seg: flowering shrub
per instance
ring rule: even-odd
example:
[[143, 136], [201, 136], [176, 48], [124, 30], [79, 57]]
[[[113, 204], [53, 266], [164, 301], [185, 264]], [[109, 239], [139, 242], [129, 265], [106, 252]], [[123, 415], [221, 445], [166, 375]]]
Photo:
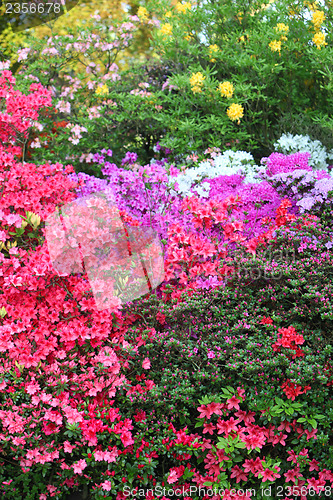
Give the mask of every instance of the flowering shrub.
[[[255, 175], [260, 168], [254, 164], [253, 156], [249, 153], [241, 151], [236, 151], [228, 150], [221, 154], [219, 148], [205, 150], [205, 153], [210, 153], [211, 158], [200, 162], [191, 168], [186, 168], [185, 172], [178, 176], [177, 181], [177, 193], [182, 193], [184, 197], [191, 195], [192, 188], [201, 197], [208, 197], [210, 193], [208, 179], [213, 179], [225, 175], [232, 175], [236, 174], [245, 176], [244, 182], [256, 182]], [[193, 157], [188, 157], [189, 161], [193, 161]], [[198, 185], [193, 185], [197, 183]]]
[[[2, 264], [2, 286], [1, 312], [3, 373], [2, 378], [2, 446], [5, 460], [12, 460], [2, 470], [1, 482], [8, 498], [17, 498], [17, 492], [31, 499], [57, 496], [81, 486], [94, 498], [109, 493], [121, 500], [132, 489], [200, 486], [224, 488], [224, 497], [238, 498], [241, 493], [229, 493], [232, 488], [253, 486], [260, 493], [260, 486], [322, 487], [331, 481], [331, 464], [319, 444], [328, 443], [330, 438], [330, 389], [333, 382], [329, 345], [307, 320], [331, 311], [329, 281], [325, 266], [330, 265], [330, 253], [322, 250], [327, 241], [317, 228], [300, 218], [295, 227], [297, 238], [292, 233], [294, 216], [287, 214], [288, 203], [282, 203], [271, 229], [248, 246], [257, 255], [256, 264], [266, 270], [274, 269], [275, 259], [264, 262], [267, 242], [274, 241], [274, 230], [287, 224], [284, 243], [276, 239], [275, 246], [296, 246], [302, 265], [284, 263], [285, 278], [276, 282], [256, 281], [244, 292], [236, 274], [230, 276], [227, 286], [199, 293], [194, 289], [179, 301], [182, 284], [177, 284], [170, 299], [163, 287], [147, 297], [126, 305], [122, 311], [96, 311], [85, 276], [58, 277], [51, 270], [45, 242], [30, 254], [21, 248], [10, 249]], [[194, 230], [210, 226], [214, 203], [203, 204], [193, 197], [183, 200]], [[301, 287], [295, 297], [295, 284], [286, 289], [285, 284], [291, 275], [301, 284], [315, 261], [317, 265], [311, 290], [305, 296]], [[278, 327], [290, 331], [289, 345], [281, 347]], [[221, 211], [222, 221], [231, 240], [237, 226], [227, 225], [226, 213]], [[317, 234], [317, 248], [322, 264], [306, 242]], [[303, 397], [309, 390], [318, 395], [311, 408]], [[202, 435], [195, 431], [198, 405], [203, 426]], [[303, 339], [303, 356], [293, 357], [294, 348]], [[211, 420], [210, 407], [214, 403], [220, 419]], [[218, 399], [222, 384], [227, 400], [224, 407]], [[288, 308], [288, 297], [296, 301], [295, 310]], [[174, 243], [181, 242], [182, 232], [174, 233]], [[2, 218], [7, 224], [16, 222], [6, 214]], [[314, 350], [314, 342], [322, 342], [321, 350]], [[274, 347], [282, 349], [278, 357], [274, 357]], [[250, 459], [244, 452], [247, 447], [253, 451]], [[321, 308], [308, 307], [309, 299]], [[281, 297], [283, 308], [278, 308], [277, 297]], [[237, 420], [228, 413], [237, 409]], [[33, 224], [39, 221], [28, 215], [27, 219]], [[170, 249], [176, 249], [170, 233]], [[296, 481], [301, 473], [305, 484]], [[197, 499], [203, 495], [192, 493], [191, 498]], [[303, 222], [304, 234], [297, 227]]]
[[[253, 151], [257, 160], [273, 149], [273, 145], [282, 129], [288, 129], [298, 116], [302, 117], [296, 133], [301, 133], [304, 122], [317, 125], [317, 131], [326, 129], [326, 136], [329, 136], [329, 121], [326, 107], [329, 101], [329, 73], [321, 68], [321, 61], [329, 57], [332, 47], [327, 34], [332, 22], [332, 16], [329, 7], [306, 2], [301, 4], [281, 1], [277, 3], [252, 4], [248, 11], [239, 2], [192, 5], [182, 13], [175, 6], [163, 3], [148, 2], [147, 8], [152, 17], [156, 14], [161, 21], [160, 29], [154, 30], [153, 47], [165, 61], [177, 61], [178, 65], [167, 81], [172, 90], [166, 84], [165, 93], [158, 92], [162, 109], [157, 118], [166, 128], [163, 144], [188, 154], [190, 150], [201, 152], [210, 144], [225, 149], [225, 143], [236, 137], [240, 140], [240, 148]], [[219, 23], [211, 24], [211, 18], [224, 20]], [[187, 119], [178, 120], [179, 114]]]
[[[191, 225], [191, 220], [181, 212], [181, 206], [184, 196], [194, 196], [199, 195], [202, 201], [209, 195], [212, 199], [217, 199], [222, 202], [229, 196], [240, 196], [237, 206], [233, 208], [235, 217], [244, 223], [244, 235], [248, 238], [263, 231], [261, 219], [274, 214], [281, 200], [278, 192], [268, 182], [254, 179], [254, 172], [259, 172], [259, 167], [253, 166], [253, 158], [249, 153], [228, 151], [220, 155], [218, 150], [210, 150], [206, 152], [211, 154], [213, 159], [200, 163], [198, 167], [187, 168], [182, 166], [183, 174], [165, 159], [152, 161], [150, 165], [142, 166], [137, 163], [130, 164], [123, 159], [122, 164], [128, 168], [119, 169], [115, 163], [111, 163], [107, 157], [112, 155], [112, 150], [103, 150], [103, 153], [93, 155], [92, 161], [99, 163], [102, 171], [108, 180], [95, 178], [82, 173], [70, 175], [72, 179], [85, 181], [78, 191], [78, 196], [83, 196], [100, 190], [106, 192], [122, 209], [126, 209], [131, 215], [141, 221], [142, 225], [152, 225], [159, 233], [162, 240], [167, 238], [167, 228], [174, 222], [184, 220], [186, 226]], [[235, 174], [234, 171], [247, 172], [247, 176]], [[192, 156], [189, 160], [197, 160], [197, 156]]]
[[[308, 152], [296, 152], [287, 156], [276, 152], [263, 159], [260, 173], [250, 153], [217, 150], [218, 139], [212, 140], [211, 158], [195, 169], [183, 167], [183, 176], [170, 158], [178, 154], [178, 168], [187, 152], [194, 165], [203, 159], [195, 138], [183, 148], [177, 127], [173, 130], [180, 149], [163, 149], [166, 157], [141, 166], [138, 154], [129, 149], [117, 157], [110, 148], [97, 151], [109, 124], [103, 112], [114, 112], [110, 81], [118, 81], [116, 68], [110, 64], [104, 80], [90, 60], [87, 74], [91, 82], [85, 89], [83, 79], [70, 77], [70, 86], [55, 97], [54, 103], [64, 126], [55, 128], [50, 92], [37, 81], [31, 87], [19, 79], [19, 88], [8, 68], [1, 65], [0, 90], [0, 361], [0, 487], [4, 498], [36, 500], [66, 497], [69, 492], [80, 490], [84, 498], [112, 497], [117, 500], [139, 496], [152, 500], [161, 496], [166, 500], [181, 488], [187, 500], [253, 498], [263, 500], [282, 492], [288, 497], [318, 498], [331, 495], [333, 483], [332, 322], [332, 251], [331, 230], [317, 215], [330, 205], [331, 180], [327, 172], [311, 170]], [[135, 228], [156, 227], [164, 245], [165, 280], [147, 294], [122, 304], [115, 299], [107, 310], [98, 310], [83, 263], [67, 275], [55, 271], [47, 241], [47, 221], [66, 205], [77, 206], [88, 216], [96, 213], [85, 209], [82, 198], [99, 191], [118, 208], [127, 233], [135, 234]], [[247, 137], [245, 128], [234, 138], [233, 128], [245, 125], [255, 90], [226, 72], [216, 82], [210, 68], [189, 67], [190, 73], [168, 82], [160, 92], [170, 92], [166, 110], [172, 114], [172, 95], [191, 93], [193, 105], [204, 111], [210, 90], [218, 101], [234, 147]], [[50, 38], [43, 56], [64, 58], [68, 50], [94, 52], [91, 42], [112, 44], [101, 49], [104, 55], [115, 49], [114, 40], [93, 37], [87, 30], [79, 43], [70, 38]], [[140, 108], [140, 118], [152, 123], [148, 105], [161, 112], [147, 81], [128, 91], [120, 122], [133, 104]], [[192, 4], [178, 2], [166, 17], [161, 35], [167, 48], [171, 36], [180, 36], [181, 18], [197, 22]], [[264, 57], [281, 57], [299, 23], [276, 23]], [[105, 214], [105, 205], [97, 204], [96, 225], [86, 226], [73, 210], [68, 222], [81, 230], [81, 254], [91, 256], [91, 246], [84, 231], [103, 236], [97, 223]], [[98, 167], [106, 178], [97, 178], [52, 161], [58, 143], [60, 157], [81, 155], [82, 162]], [[326, 19], [312, 6], [313, 50], [328, 49], [318, 33]], [[241, 12], [233, 15], [236, 4], [225, 11], [226, 28], [243, 25]], [[244, 117], [226, 111], [244, 92]], [[310, 193], [320, 210], [301, 210], [301, 203]], [[41, 162], [27, 163], [29, 148], [39, 150]], [[221, 54], [210, 46], [206, 56], [219, 62]], [[141, 9], [138, 19], [149, 19], [150, 11]], [[124, 41], [133, 25], [121, 27]], [[183, 45], [191, 48], [191, 30]], [[69, 252], [75, 253], [75, 241], [69, 240]], [[192, 487], [215, 490], [214, 495]], [[239, 44], [248, 44], [245, 31]], [[175, 126], [172, 115], [165, 127]], [[223, 33], [219, 33], [215, 45], [219, 47]], [[152, 151], [162, 155], [160, 143]], [[194, 131], [193, 122], [182, 125]], [[30, 48], [20, 54], [24, 61]], [[119, 251], [129, 243], [121, 240]], [[94, 255], [96, 264], [104, 255]]]
[[309, 161], [309, 165], [317, 169], [327, 169], [331, 163], [326, 163], [333, 160], [333, 151], [328, 152], [325, 146], [322, 145], [320, 141], [317, 140], [311, 141], [309, 135], [294, 135], [290, 134], [283, 134], [274, 144], [275, 149], [283, 154], [287, 154], [299, 152], [307, 152], [311, 154]]
[[[127, 397], [118, 394], [118, 404], [127, 408], [127, 418], [139, 408], [145, 416], [161, 422], [169, 416], [175, 428], [185, 424], [192, 442], [186, 450], [182, 449], [182, 458], [190, 471], [177, 465], [171, 467], [165, 483], [169, 488], [188, 488], [193, 485], [225, 491], [219, 498], [237, 498], [237, 489], [247, 490], [249, 498], [264, 499], [264, 489], [271, 486], [275, 492], [282, 491], [317, 497], [320, 487], [332, 488], [332, 463], [322, 445], [332, 446], [331, 424], [325, 420], [332, 412], [332, 368], [330, 360], [331, 342], [326, 334], [331, 328], [331, 285], [328, 273], [332, 257], [325, 247], [328, 237], [318, 223], [300, 219], [281, 225], [282, 219], [286, 219], [287, 206], [278, 215], [276, 237], [272, 231], [264, 247], [259, 240], [254, 261], [244, 265], [241, 276], [233, 275], [228, 286], [205, 292], [195, 292], [181, 302], [170, 301], [161, 306], [157, 296], [143, 299], [127, 308], [144, 316], [147, 325], [154, 324], [154, 343], [139, 346], [141, 359], [150, 358], [149, 370], [155, 384], [150, 393], [139, 395], [133, 392]], [[312, 238], [318, 239], [316, 249], [305, 243]], [[126, 335], [134, 341], [135, 331], [131, 326]], [[190, 434], [199, 427], [203, 428], [197, 439]], [[132, 379], [139, 381], [143, 374], [133, 372]], [[199, 498], [198, 492], [192, 488], [190, 498]], [[235, 496], [228, 497], [228, 490], [236, 488]], [[195, 426], [197, 407], [201, 414]], [[255, 265], [258, 269], [254, 276], [250, 274]], [[166, 442], [172, 451], [172, 442], [166, 438]], [[273, 274], [278, 266], [279, 276]]]
[[301, 169], [309, 171], [313, 169], [309, 166], [308, 161], [310, 157], [310, 153], [296, 153], [288, 155], [284, 155], [280, 153], [272, 153], [269, 157], [261, 159], [261, 163], [266, 167], [266, 171], [258, 173], [263, 177], [267, 176], [272, 176], [281, 173], [287, 173], [292, 172], [297, 169]]
[[301, 213], [311, 212], [320, 216], [323, 222], [330, 223], [331, 219], [331, 196], [333, 188], [332, 178], [326, 170], [313, 170], [308, 164], [310, 153], [296, 153], [285, 156], [280, 153], [274, 153], [269, 157], [261, 160], [266, 166], [266, 172], [260, 172], [259, 175], [262, 179], [266, 179], [276, 190], [281, 196], [287, 196], [291, 201], [294, 208], [298, 208]]
[[[42, 140], [36, 132], [29, 145], [30, 159], [36, 163], [53, 158], [56, 149], [58, 162], [70, 161], [77, 167], [82, 161], [82, 154], [88, 155], [92, 148], [102, 148], [105, 139], [113, 128], [111, 122], [118, 105], [109, 94], [110, 87], [122, 78], [119, 67], [115, 62], [120, 53], [133, 43], [135, 36], [143, 25], [147, 28], [155, 26], [158, 21], [149, 19], [143, 23], [138, 16], [125, 16], [122, 20], [110, 22], [110, 17], [103, 20], [98, 16], [94, 16], [80, 31], [79, 37], [74, 29], [69, 28], [64, 35], [53, 35], [44, 40], [29, 35], [29, 46], [23, 48], [18, 51], [18, 62], [22, 65], [16, 75], [21, 89], [25, 90], [32, 81], [46, 86], [53, 98], [53, 111], [42, 120], [43, 134]], [[117, 157], [119, 148], [124, 153], [123, 139], [119, 137], [112, 145]], [[52, 131], [54, 124], [67, 121], [66, 127], [59, 127], [56, 133]], [[137, 97], [131, 95], [132, 101], [137, 101]], [[70, 73], [75, 67], [75, 77]]]
[[[329, 67], [332, 49], [329, 37], [332, 19], [329, 7], [308, 3], [291, 7], [289, 2], [280, 0], [277, 9], [269, 4], [254, 5], [247, 14], [239, 4], [210, 6], [189, 4], [188, 8], [179, 10], [163, 3], [149, 2], [144, 9], [118, 23], [96, 16], [82, 29], [77, 41], [70, 27], [65, 35], [55, 34], [44, 40], [31, 38], [19, 52], [19, 61], [22, 65], [17, 75], [23, 88], [32, 81], [45, 85], [52, 92], [56, 114], [43, 122], [45, 136], [41, 142], [36, 136], [31, 144], [32, 161], [51, 160], [52, 151], [57, 150], [59, 162], [71, 161], [77, 169], [99, 175], [98, 167], [93, 173], [86, 164], [81, 165], [83, 156], [103, 147], [106, 139], [112, 132], [114, 154], [118, 164], [127, 150], [137, 150], [146, 162], [153, 157], [153, 145], [158, 140], [181, 155], [188, 155], [191, 151], [202, 152], [210, 145], [227, 149], [227, 145], [237, 138], [240, 149], [252, 151], [257, 161], [271, 151], [278, 137], [298, 116], [303, 118], [294, 131], [298, 136], [305, 122], [314, 126], [314, 137], [320, 129], [329, 137], [329, 118], [326, 111], [331, 107]], [[121, 71], [117, 63], [121, 53], [133, 42], [135, 33], [143, 27], [150, 33], [151, 48], [160, 56], [160, 63], [153, 63], [144, 59], [130, 64], [130, 68]], [[68, 121], [68, 128], [61, 128], [56, 136], [51, 133], [53, 121]], [[212, 16], [222, 17], [224, 22], [213, 28], [210, 23]], [[311, 20], [312, 15], [319, 16], [320, 24]], [[75, 68], [75, 77], [69, 72]]]
[[[116, 388], [125, 381], [116, 352], [121, 348], [125, 322], [117, 308], [100, 312], [95, 310], [89, 284], [82, 276], [71, 276], [65, 279], [56, 274], [51, 265], [46, 243], [43, 237], [43, 221], [58, 206], [75, 198], [74, 188], [79, 186], [65, 174], [73, 172], [72, 167], [63, 168], [60, 164], [39, 166], [17, 162], [14, 156], [22, 156], [22, 147], [16, 144], [28, 134], [33, 119], [37, 120], [40, 107], [45, 104], [45, 90], [40, 86], [30, 89], [36, 93], [25, 96], [14, 90], [15, 80], [8, 71], [1, 80], [1, 97], [4, 102], [3, 125], [1, 129], [2, 144], [0, 148], [1, 190], [0, 233], [1, 237], [0, 270], [1, 295], [0, 346], [1, 357], [0, 378], [1, 452], [7, 467], [1, 472], [2, 486], [8, 498], [24, 495], [28, 498], [41, 498], [47, 494], [55, 495], [59, 486], [72, 487], [86, 466], [80, 447], [97, 445], [97, 433], [106, 429], [97, 418], [89, 426], [85, 418], [87, 411], [92, 411], [90, 397], [96, 397], [95, 405], [115, 393]], [[132, 440], [125, 424], [120, 433], [121, 442], [126, 445]], [[54, 485], [55, 463], [64, 474]], [[106, 460], [113, 461], [117, 454], [114, 448]], [[69, 464], [63, 464], [67, 453], [71, 453]], [[82, 430], [83, 441], [75, 441]], [[10, 124], [15, 126], [12, 137]], [[71, 454], [77, 448], [77, 457]], [[50, 479], [44, 479], [47, 473]]]
[[298, 169], [290, 173], [277, 174], [271, 177], [270, 182], [277, 190], [281, 194], [289, 196], [296, 205], [300, 207], [300, 212], [312, 211], [314, 213], [320, 214], [326, 206], [331, 204], [331, 193], [333, 189], [333, 181], [329, 174], [325, 171], [310, 172], [304, 169]]

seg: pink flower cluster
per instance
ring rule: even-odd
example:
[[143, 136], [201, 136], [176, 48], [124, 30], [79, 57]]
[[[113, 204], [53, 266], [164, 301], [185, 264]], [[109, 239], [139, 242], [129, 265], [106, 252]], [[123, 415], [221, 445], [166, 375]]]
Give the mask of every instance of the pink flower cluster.
[[285, 173], [294, 171], [296, 169], [301, 169], [309, 171], [312, 171], [312, 167], [308, 165], [308, 161], [311, 156], [311, 153], [296, 153], [288, 155], [283, 155], [285, 154], [275, 152], [266, 158], [262, 158], [261, 163], [266, 166], [266, 175], [271, 176], [275, 175], [279, 173]]
[[6, 215], [14, 211], [18, 214], [25, 215], [25, 211], [31, 211], [44, 218], [55, 210], [57, 206], [70, 201], [76, 197], [74, 189], [78, 184], [70, 180], [67, 175], [74, 170], [71, 166], [64, 167], [58, 163], [52, 165], [48, 164], [37, 166], [30, 163], [19, 163], [17, 158], [22, 158], [23, 148], [18, 145], [18, 133], [28, 138], [28, 133], [37, 121], [40, 109], [51, 104], [50, 92], [39, 84], [30, 85], [31, 94], [25, 95], [15, 89], [15, 80], [10, 71], [3, 71], [0, 80], [0, 103], [5, 111], [0, 116], [0, 182], [1, 186], [0, 207]]
[[292, 359], [304, 356], [304, 352], [297, 345], [302, 345], [305, 341], [303, 336], [297, 333], [296, 329], [292, 326], [291, 326], [287, 328], [280, 328], [278, 331], [280, 338], [274, 343], [272, 347], [275, 352], [281, 352], [281, 347], [290, 349], [296, 352], [292, 355]]
[[[271, 423], [266, 427], [255, 424], [256, 412], [242, 410], [240, 406], [245, 400], [245, 391], [239, 386], [236, 394], [227, 398], [226, 403], [209, 402], [198, 407], [199, 415], [203, 429], [202, 433], [213, 437], [207, 439], [202, 437], [195, 443], [189, 440], [188, 449], [194, 451], [199, 443], [201, 455], [204, 459], [204, 467], [207, 471], [205, 475], [196, 471], [192, 475], [192, 479], [195, 484], [202, 487], [214, 484], [217, 490], [221, 490], [227, 478], [234, 483], [233, 491], [227, 488], [223, 488], [224, 494], [211, 496], [207, 495], [203, 496], [204, 500], [209, 498], [224, 499], [252, 498], [251, 489], [244, 493], [246, 482], [258, 478], [264, 483], [268, 482], [273, 483], [284, 478], [285, 486], [293, 491], [292, 495], [298, 495], [302, 490], [302, 498], [306, 499], [308, 491], [327, 485], [327, 481], [333, 486], [333, 472], [326, 470], [319, 471], [318, 462], [309, 458], [308, 450], [304, 448], [298, 454], [293, 450], [288, 450], [288, 457], [287, 461], [297, 465], [291, 468], [281, 465], [281, 461], [274, 460], [263, 455], [254, 457], [255, 453], [260, 453], [269, 446], [286, 445], [294, 432], [298, 440], [304, 434], [308, 440], [316, 438], [317, 428], [310, 432], [294, 419], [291, 423], [284, 419], [278, 427]], [[188, 476], [188, 471], [182, 467], [173, 467], [169, 472], [168, 483], [173, 485], [174, 490], [182, 485], [186, 489], [181, 481], [183, 475]], [[238, 456], [237, 464], [234, 464], [232, 451], [236, 449], [246, 449], [253, 456], [249, 459], [246, 454]], [[314, 470], [319, 472], [319, 479], [314, 479], [309, 473]], [[290, 487], [287, 483], [294, 483]]]
[[[1, 448], [15, 445], [17, 461], [25, 472], [35, 464], [53, 463], [65, 470], [72, 469], [73, 475], [81, 474], [86, 466], [84, 459], [74, 463], [72, 457], [67, 461], [65, 456], [87, 445], [97, 446], [99, 433], [118, 435], [124, 447], [133, 443], [130, 422], [122, 421], [117, 409], [111, 409], [116, 389], [127, 381], [121, 371], [121, 360], [126, 361], [126, 353], [122, 355], [124, 333], [132, 318], [124, 319], [118, 310], [96, 311], [89, 284], [79, 275], [62, 278], [55, 273], [51, 264], [46, 241], [34, 249], [12, 248], [7, 258], [0, 252], [0, 309], [5, 312], [0, 321], [0, 391], [1, 395], [0, 416], [2, 423], [0, 436]], [[0, 88], [2, 101], [8, 113], [2, 116], [0, 156], [0, 187], [2, 194], [0, 201], [0, 237], [3, 242], [13, 235], [12, 229], [20, 229], [26, 209], [40, 216], [42, 221], [59, 206], [74, 199], [76, 182], [70, 180], [67, 174], [73, 171], [72, 167], [63, 168], [61, 164], [37, 166], [33, 164], [18, 163], [14, 156], [20, 154], [21, 148], [15, 144], [16, 135], [10, 137], [11, 123], [20, 131], [28, 132], [29, 119], [37, 119], [39, 109], [50, 100], [44, 88], [34, 87], [33, 94], [23, 97], [14, 90], [15, 81], [9, 72], [4, 72]], [[97, 460], [113, 461], [118, 453], [115, 446], [110, 450], [98, 449]], [[77, 438], [74, 445], [69, 444], [64, 433], [68, 427], [78, 425]], [[108, 413], [102, 422], [99, 410], [105, 406]], [[147, 391], [152, 387], [153, 381], [146, 380]], [[64, 484], [71, 484], [68, 475]], [[42, 229], [38, 234], [42, 241]], [[88, 411], [84, 410], [88, 401]]]
[[[211, 200], [206, 203], [201, 203], [197, 197], [186, 198], [183, 202], [181, 208], [183, 212], [189, 212], [192, 217], [192, 221], [196, 231], [187, 233], [180, 224], [172, 224], [168, 229], [168, 243], [167, 256], [165, 262], [165, 282], [178, 277], [180, 287], [191, 285], [190, 281], [198, 279], [201, 275], [218, 277], [218, 282], [222, 282], [222, 277], [230, 274], [234, 268], [227, 263], [232, 259], [228, 255], [227, 244], [241, 242], [246, 239], [240, 235], [244, 224], [230, 220], [230, 215], [233, 208], [239, 202], [238, 198], [231, 196], [222, 202]], [[209, 231], [214, 228], [220, 233], [220, 237], [212, 241]], [[179, 298], [181, 293], [179, 289], [171, 294], [171, 298]], [[224, 262], [223, 268], [220, 266], [222, 258]]]
[[6, 144], [6, 151], [10, 151], [17, 155], [19, 151], [17, 147], [13, 149], [11, 142], [18, 139], [20, 134], [27, 140], [27, 132], [32, 126], [36, 125], [36, 121], [38, 117], [38, 110], [42, 107], [46, 107], [51, 105], [51, 93], [39, 83], [30, 84], [30, 92], [27, 96], [20, 91], [15, 89], [16, 79], [9, 70], [3, 70], [0, 75], [0, 100], [2, 108], [2, 112], [0, 115], [0, 141], [1, 139], [0, 153], [4, 154], [4, 147]]

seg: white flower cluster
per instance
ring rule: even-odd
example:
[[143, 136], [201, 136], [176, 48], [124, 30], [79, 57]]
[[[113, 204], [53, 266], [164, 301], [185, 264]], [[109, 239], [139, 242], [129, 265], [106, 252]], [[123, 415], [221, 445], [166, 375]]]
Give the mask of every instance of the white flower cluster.
[[333, 150], [327, 152], [326, 148], [320, 141], [316, 140], [312, 141], [308, 135], [305, 136], [301, 135], [293, 135], [289, 133], [287, 134], [283, 134], [278, 141], [274, 143], [274, 146], [278, 152], [285, 154], [291, 154], [299, 152], [308, 152], [312, 155], [309, 161], [309, 165], [316, 169], [327, 169], [328, 165], [331, 165], [325, 160], [333, 160]]
[[2, 62], [0, 60], [0, 71], [7, 70], [10, 68], [10, 60], [9, 60]]
[[218, 154], [212, 159], [200, 162], [198, 167], [193, 167], [186, 170], [185, 173], [177, 176], [176, 181], [179, 187], [177, 193], [186, 196], [192, 196], [191, 187], [201, 197], [209, 197], [210, 185], [205, 179], [211, 179], [219, 176], [239, 174], [245, 176], [244, 183], [253, 183], [261, 181], [254, 176], [261, 168], [254, 164], [254, 159], [251, 154], [243, 151], [239, 151], [235, 152], [231, 150], [226, 151]]

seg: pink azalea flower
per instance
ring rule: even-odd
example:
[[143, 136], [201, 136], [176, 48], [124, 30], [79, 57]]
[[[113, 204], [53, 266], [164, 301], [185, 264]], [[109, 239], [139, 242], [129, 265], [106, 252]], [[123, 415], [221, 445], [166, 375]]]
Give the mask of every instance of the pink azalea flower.
[[76, 446], [72, 446], [69, 442], [70, 441], [65, 441], [64, 444], [64, 451], [67, 453], [71, 453], [72, 451], [75, 447]]
[[113, 484], [109, 481], [105, 481], [99, 486], [101, 486], [103, 490], [110, 491], [111, 491], [112, 485]]
[[150, 369], [151, 365], [149, 358], [145, 358], [142, 363], [142, 367], [145, 369]]
[[172, 470], [169, 475], [167, 481], [170, 484], [177, 482], [178, 476], [177, 472], [174, 470]]
[[[262, 473], [262, 482], [264, 482], [268, 480], [273, 482], [276, 476], [275, 472], [267, 468], [260, 473], [261, 475]], [[279, 474], [278, 477], [280, 477]]]
[[231, 469], [232, 473], [230, 477], [232, 478], [236, 478], [236, 483], [240, 482], [241, 480], [246, 481], [248, 476], [245, 473], [240, 467], [236, 465]]
[[87, 467], [87, 464], [85, 460], [83, 458], [73, 465], [73, 467], [74, 473], [78, 474], [82, 474], [83, 470]]
[[232, 396], [232, 398], [228, 399], [227, 402], [227, 408], [230, 409], [234, 408], [238, 410], [240, 409], [239, 405], [239, 401], [240, 401], [236, 396]]

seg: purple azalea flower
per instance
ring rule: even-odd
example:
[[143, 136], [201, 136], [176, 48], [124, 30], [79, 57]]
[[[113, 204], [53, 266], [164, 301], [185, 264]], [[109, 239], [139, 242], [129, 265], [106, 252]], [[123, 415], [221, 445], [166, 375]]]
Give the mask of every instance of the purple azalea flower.
[[127, 152], [123, 160], [122, 161], [122, 165], [125, 165], [127, 163], [131, 164], [135, 163], [138, 157], [136, 153]]

